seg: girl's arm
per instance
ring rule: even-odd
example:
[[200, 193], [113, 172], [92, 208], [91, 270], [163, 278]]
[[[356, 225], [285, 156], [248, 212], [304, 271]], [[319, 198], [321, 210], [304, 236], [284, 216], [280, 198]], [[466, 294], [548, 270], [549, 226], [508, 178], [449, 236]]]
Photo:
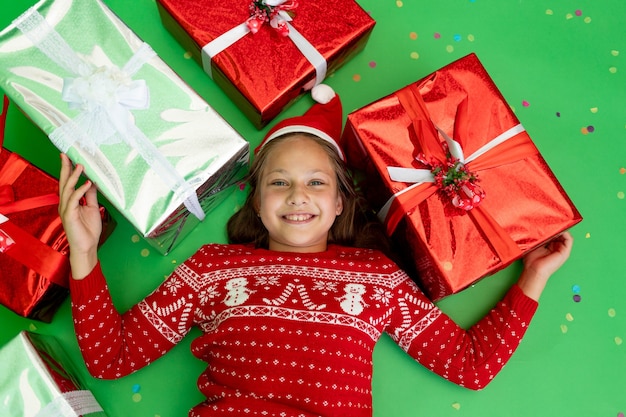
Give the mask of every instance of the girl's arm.
[[400, 346], [419, 362], [435, 373], [459, 385], [472, 389], [482, 389], [497, 375], [513, 354], [525, 333], [538, 305], [537, 301], [548, 279], [565, 261], [569, 256], [573, 241], [570, 233], [564, 233], [549, 244], [533, 251], [524, 257], [524, 269], [519, 280], [486, 316], [470, 328], [466, 330], [462, 328], [430, 302], [420, 290], [411, 282], [407, 281], [398, 293], [402, 294], [411, 293], [412, 297], [404, 296], [398, 298], [399, 306], [387, 331]]
[[89, 372], [96, 377], [106, 379], [115, 379], [136, 371], [164, 355], [186, 335], [192, 326], [192, 313], [197, 297], [193, 295], [193, 290], [186, 285], [175, 272], [150, 295], [123, 314], [119, 314], [114, 305], [99, 264], [82, 280], [71, 280], [70, 287], [74, 325], [79, 346]]
[[191, 327], [189, 300], [181, 297], [187, 288], [179, 287], [180, 283], [171, 281], [177, 279], [174, 275], [156, 291], [121, 316], [114, 306], [98, 261], [97, 252], [102, 226], [95, 185], [88, 181], [77, 187], [83, 167], [78, 164], [74, 169], [67, 155], [61, 154], [62, 163], [59, 181], [59, 192], [60, 196], [59, 211], [69, 243], [71, 272], [70, 289], [73, 319], [78, 342], [87, 367], [94, 376], [108, 379], [121, 377], [137, 370], [163, 355], [176, 344]]

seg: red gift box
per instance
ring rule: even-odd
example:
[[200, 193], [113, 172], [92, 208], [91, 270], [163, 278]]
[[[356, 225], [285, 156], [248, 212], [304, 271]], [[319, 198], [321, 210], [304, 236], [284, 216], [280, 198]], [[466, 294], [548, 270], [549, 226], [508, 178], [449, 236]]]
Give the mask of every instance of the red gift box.
[[305, 91], [321, 81], [364, 47], [376, 22], [353, 0], [304, 1], [298, 2], [288, 0], [280, 6], [285, 13], [276, 16], [278, 21], [291, 18], [286, 24], [289, 34], [283, 37], [283, 32], [272, 27], [268, 24], [261, 24], [255, 34], [248, 31], [246, 22], [251, 18], [251, 4], [265, 2], [249, 0], [217, 3], [212, 1], [184, 0], [157, 0], [163, 24], [172, 34], [194, 57], [214, 80], [239, 107], [258, 129], [263, 127]]
[[407, 264], [431, 299], [436, 300], [460, 291], [478, 280], [499, 270], [583, 219], [476, 56], [471, 54], [396, 92], [349, 114], [343, 138], [349, 162], [366, 174], [365, 192], [375, 207], [382, 207], [379, 214]]
[[[2, 147], [8, 103], [8, 99], [4, 97], [3, 113], [0, 117], [0, 303], [21, 316], [49, 322], [61, 303], [68, 295], [69, 273], [68, 244], [58, 212], [58, 181], [17, 155]], [[101, 243], [110, 235], [115, 224], [105, 209], [101, 208], [104, 225]]]

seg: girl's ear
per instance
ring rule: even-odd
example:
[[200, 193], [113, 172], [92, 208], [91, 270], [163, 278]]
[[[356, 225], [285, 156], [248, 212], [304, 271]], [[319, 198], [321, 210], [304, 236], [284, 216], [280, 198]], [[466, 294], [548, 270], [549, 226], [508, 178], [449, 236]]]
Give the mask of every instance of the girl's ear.
[[339, 194], [338, 193], [336, 204], [336, 216], [338, 216], [342, 214], [344, 205], [342, 196]]

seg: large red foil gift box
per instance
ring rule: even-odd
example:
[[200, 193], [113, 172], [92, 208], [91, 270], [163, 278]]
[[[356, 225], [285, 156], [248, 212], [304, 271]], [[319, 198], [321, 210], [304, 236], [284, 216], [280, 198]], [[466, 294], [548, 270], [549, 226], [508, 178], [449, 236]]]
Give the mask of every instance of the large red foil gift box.
[[[354, 0], [301, 1], [289, 0], [285, 1], [245, 0], [218, 2], [207, 0], [157, 0], [163, 24], [203, 67], [212, 78], [238, 106], [257, 128], [263, 127], [303, 93], [320, 82], [364, 47], [375, 24], [374, 20]], [[261, 23], [266, 11], [271, 16], [266, 23]], [[255, 10], [254, 4], [260, 6], [256, 9], [262, 16], [251, 17]], [[251, 33], [250, 26], [259, 31]]]
[[[34, 166], [18, 155], [2, 147], [5, 121], [9, 101], [5, 96], [3, 113], [0, 117], [0, 303], [21, 316], [46, 322], [50, 322], [55, 312], [67, 296], [69, 285], [69, 273], [68, 244], [58, 211], [58, 180]], [[102, 206], [103, 226], [103, 235], [101, 243], [110, 235], [115, 225], [108, 212]]]
[[582, 220], [581, 216], [475, 54], [470, 54], [393, 93], [349, 114], [343, 138], [350, 163], [366, 173], [365, 192], [378, 211], [409, 270], [414, 273], [417, 281], [434, 301], [462, 290], [482, 278], [498, 271]]

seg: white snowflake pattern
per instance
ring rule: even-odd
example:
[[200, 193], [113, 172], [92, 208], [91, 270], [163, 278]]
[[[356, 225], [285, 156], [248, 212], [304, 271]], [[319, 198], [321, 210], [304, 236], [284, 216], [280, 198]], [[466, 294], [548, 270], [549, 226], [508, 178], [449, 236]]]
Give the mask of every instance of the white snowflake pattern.
[[256, 285], [259, 286], [274, 286], [279, 285], [279, 276], [257, 276], [256, 279]]
[[337, 283], [318, 280], [315, 280], [314, 283], [313, 289], [316, 290], [324, 292], [337, 292]]
[[210, 300], [214, 298], [219, 297], [220, 295], [219, 291], [217, 289], [217, 284], [215, 284], [202, 291], [199, 297], [202, 304], [206, 304]]
[[371, 299], [378, 301], [385, 305], [388, 305], [392, 297], [392, 296], [391, 292], [387, 290], [382, 288], [377, 287], [375, 289], [374, 287], [374, 292], [371, 296]]
[[179, 278], [173, 278], [165, 282], [165, 284], [166, 288], [175, 296], [179, 288], [182, 288], [183, 284], [177, 279]]

